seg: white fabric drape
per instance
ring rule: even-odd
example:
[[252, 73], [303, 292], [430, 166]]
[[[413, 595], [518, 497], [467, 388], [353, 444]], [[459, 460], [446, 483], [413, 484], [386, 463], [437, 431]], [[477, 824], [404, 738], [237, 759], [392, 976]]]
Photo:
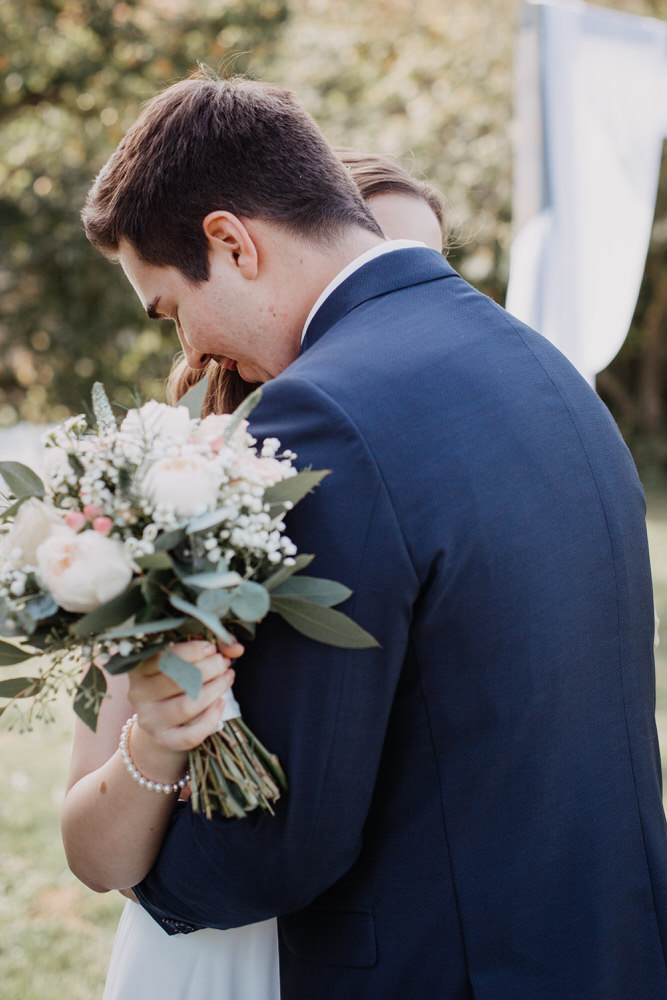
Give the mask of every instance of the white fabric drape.
[[591, 382], [618, 352], [628, 332], [641, 282], [653, 219], [663, 141], [667, 134], [667, 22], [624, 14], [581, 2], [525, 3], [521, 8], [516, 69], [516, 144], [514, 194], [515, 237], [511, 249], [507, 309], [549, 338]]

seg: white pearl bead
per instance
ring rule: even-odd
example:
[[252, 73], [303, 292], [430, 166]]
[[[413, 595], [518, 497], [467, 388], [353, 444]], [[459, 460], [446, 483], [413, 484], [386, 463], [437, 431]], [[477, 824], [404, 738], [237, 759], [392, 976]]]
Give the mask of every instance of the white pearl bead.
[[144, 776], [134, 763], [129, 747], [129, 735], [134, 724], [137, 720], [136, 713], [132, 718], [128, 719], [122, 729], [119, 744], [119, 750], [124, 766], [131, 777], [139, 786], [148, 790], [169, 795], [177, 792], [188, 784], [190, 776], [188, 771], [182, 779], [172, 784], [154, 781]]

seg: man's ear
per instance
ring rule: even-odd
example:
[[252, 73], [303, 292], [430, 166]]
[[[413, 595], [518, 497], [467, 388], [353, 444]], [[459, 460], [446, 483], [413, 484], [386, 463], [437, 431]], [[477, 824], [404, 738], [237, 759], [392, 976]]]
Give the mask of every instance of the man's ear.
[[258, 272], [258, 249], [244, 222], [238, 216], [226, 211], [219, 210], [209, 213], [204, 219], [202, 225], [209, 247], [209, 254], [222, 254], [229, 265], [238, 269], [243, 277], [249, 280], [255, 280]]

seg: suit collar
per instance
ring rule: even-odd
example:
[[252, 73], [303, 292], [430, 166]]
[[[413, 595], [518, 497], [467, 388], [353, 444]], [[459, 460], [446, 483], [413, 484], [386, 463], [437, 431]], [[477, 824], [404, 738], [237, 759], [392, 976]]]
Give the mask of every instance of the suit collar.
[[371, 299], [399, 289], [457, 274], [442, 255], [433, 250], [418, 247], [398, 250], [371, 260], [353, 273], [329, 295], [311, 319], [301, 347], [301, 353], [318, 340], [331, 326], [357, 306]]

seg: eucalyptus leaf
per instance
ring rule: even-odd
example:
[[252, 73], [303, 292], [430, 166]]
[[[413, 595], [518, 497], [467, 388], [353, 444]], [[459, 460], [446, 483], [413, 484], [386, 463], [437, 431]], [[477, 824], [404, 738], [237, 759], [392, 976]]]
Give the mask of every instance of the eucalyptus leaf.
[[352, 593], [350, 589], [336, 581], [308, 576], [301, 575], [292, 577], [272, 588], [271, 594], [272, 598], [279, 597], [292, 597], [307, 600], [324, 606], [331, 607], [348, 599]]
[[141, 650], [133, 652], [126, 656], [119, 653], [114, 655], [104, 666], [105, 671], [113, 675], [122, 674], [128, 672], [141, 662], [160, 652], [165, 648], [163, 643], [147, 647]]
[[271, 610], [276, 612], [289, 624], [298, 631], [310, 638], [323, 643], [342, 648], [366, 648], [379, 647], [377, 640], [349, 617], [331, 608], [316, 604], [302, 599], [271, 597]]
[[165, 585], [168, 583], [170, 576], [165, 580], [162, 579], [163, 575], [162, 571], [150, 571], [141, 581], [141, 589], [142, 595], [146, 604], [144, 609], [142, 609], [136, 614], [135, 619], [139, 621], [144, 621], [152, 620], [159, 616], [155, 612], [165, 605], [166, 601]]
[[18, 625], [22, 631], [22, 634], [29, 638], [34, 633], [38, 626], [38, 622], [29, 612], [26, 607], [18, 607], [14, 609], [13, 616]]
[[190, 388], [178, 401], [178, 405], [187, 407], [191, 418], [197, 419], [202, 417], [203, 404], [207, 393], [209, 383], [209, 379], [208, 375], [204, 375], [201, 379]]
[[135, 558], [135, 561], [140, 568], [144, 570], [165, 570], [170, 569], [173, 565], [173, 560], [167, 551], [159, 550], [149, 554]]
[[231, 590], [205, 590], [199, 594], [196, 601], [197, 607], [205, 612], [213, 614], [220, 619], [224, 617], [229, 611], [231, 603]]
[[79, 637], [102, 632], [106, 629], [119, 625], [125, 622], [143, 607], [144, 601], [139, 584], [133, 583], [126, 591], [85, 615], [70, 627], [70, 632]]
[[27, 602], [24, 609], [35, 622], [43, 621], [55, 615], [59, 610], [59, 606], [50, 593], [45, 593]]
[[262, 585], [252, 581], [245, 581], [231, 593], [231, 609], [237, 617], [244, 621], [251, 622], [261, 621], [269, 611], [271, 600], [269, 593]]
[[88, 727], [91, 731], [96, 732], [99, 711], [101, 703], [107, 690], [107, 683], [103, 672], [95, 664], [91, 664], [89, 669], [78, 686], [73, 703], [74, 711]]
[[0, 514], [0, 520], [4, 521], [15, 516], [20, 508], [26, 500], [30, 499], [29, 494], [24, 496], [20, 497], [8, 507], [4, 508]]
[[16, 665], [34, 657], [39, 652], [26, 650], [12, 644], [0, 640], [0, 667]]
[[294, 506], [309, 493], [329, 474], [331, 470], [303, 470], [295, 476], [282, 480], [269, 488], [264, 492], [263, 501], [271, 506], [269, 513], [273, 517]]
[[101, 382], [95, 382], [92, 391], [92, 399], [93, 409], [97, 424], [97, 428], [100, 435], [105, 435], [114, 434], [117, 429], [116, 420], [104, 387]]
[[242, 421], [246, 419], [261, 400], [262, 392], [262, 388], [257, 388], [244, 399], [234, 411], [230, 420], [223, 432], [224, 439], [229, 442]]
[[169, 598], [171, 604], [178, 610], [200, 622], [207, 629], [219, 638], [224, 644], [231, 644], [235, 641], [233, 636], [227, 631], [219, 620], [216, 615], [207, 612], [195, 605], [181, 598], [175, 594], [171, 594]]
[[214, 571], [181, 577], [181, 582], [187, 586], [195, 587], [208, 590], [221, 589], [235, 587], [242, 583], [243, 579], [238, 573], [231, 571]]
[[45, 497], [45, 489], [40, 477], [27, 466], [21, 463], [10, 461], [1, 461], [0, 466], [0, 474], [13, 494], [18, 498]]
[[21, 634], [31, 637], [38, 627], [40, 623], [53, 617], [61, 609], [49, 594], [43, 594], [29, 601], [22, 607], [13, 609], [13, 616], [21, 630]]
[[166, 550], [170, 551], [182, 542], [186, 537], [184, 529], [177, 528], [170, 531], [159, 534], [153, 544], [156, 550]]
[[164, 649], [158, 659], [158, 666], [161, 672], [172, 679], [194, 702], [201, 691], [203, 681], [201, 671], [194, 665], [184, 660], [170, 649]]
[[43, 685], [43, 679], [34, 677], [20, 677], [0, 681], [0, 697], [7, 698], [15, 698], [32, 697], [40, 690]]
[[170, 617], [141, 623], [137, 623], [126, 626], [122, 626], [103, 633], [104, 640], [109, 640], [134, 637], [141, 637], [170, 631], [178, 628], [188, 620], [184, 617]]
[[185, 527], [185, 532], [189, 535], [206, 532], [216, 527], [227, 519], [228, 515], [219, 509], [206, 512], [191, 519]]
[[291, 566], [284, 565], [262, 583], [267, 590], [272, 590], [284, 581], [290, 578], [293, 574], [297, 573], [308, 566], [315, 559], [314, 555], [308, 554], [300, 554], [295, 557], [294, 564]]

